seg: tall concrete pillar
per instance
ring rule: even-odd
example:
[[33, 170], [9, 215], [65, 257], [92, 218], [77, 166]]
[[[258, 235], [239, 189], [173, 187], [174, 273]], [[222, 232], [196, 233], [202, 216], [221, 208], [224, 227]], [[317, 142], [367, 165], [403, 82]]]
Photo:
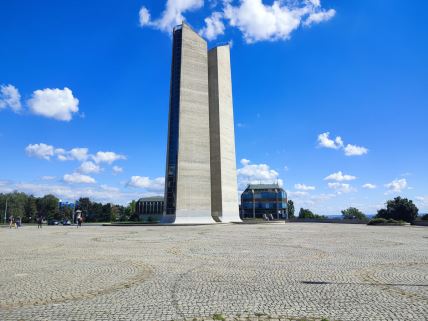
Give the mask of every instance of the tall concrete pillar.
[[165, 181], [165, 208], [163, 222], [188, 223], [209, 223], [214, 222], [211, 213], [211, 186], [209, 120], [208, 73], [207, 42], [185, 23], [182, 25], [175, 28], [173, 34], [173, 58], [171, 72], [170, 105], [169, 118], [167, 161]]
[[230, 59], [230, 49], [228, 44], [211, 49], [208, 53], [209, 105], [210, 139], [211, 184], [211, 202], [213, 218], [217, 221], [226, 222], [240, 221], [238, 199], [236, 166], [234, 124]]

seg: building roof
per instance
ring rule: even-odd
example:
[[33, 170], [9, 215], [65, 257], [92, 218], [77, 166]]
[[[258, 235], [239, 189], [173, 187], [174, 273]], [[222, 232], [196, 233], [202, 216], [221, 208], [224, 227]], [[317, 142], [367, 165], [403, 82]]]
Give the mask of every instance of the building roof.
[[277, 184], [249, 184], [246, 189], [258, 190], [261, 189], [283, 189]]
[[157, 202], [162, 201], [162, 202], [164, 201], [164, 197], [162, 196], [152, 196], [150, 197], [144, 197], [139, 199], [138, 201], [143, 202]]

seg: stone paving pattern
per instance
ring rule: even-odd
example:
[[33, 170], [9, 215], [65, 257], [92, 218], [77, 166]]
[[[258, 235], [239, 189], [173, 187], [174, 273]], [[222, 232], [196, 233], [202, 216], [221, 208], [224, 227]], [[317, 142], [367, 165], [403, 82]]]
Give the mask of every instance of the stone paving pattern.
[[0, 227], [0, 320], [207, 320], [218, 319], [233, 320], [322, 320], [428, 320], [428, 227], [376, 227], [360, 225], [292, 223], [288, 224], [225, 224], [198, 226], [105, 227], [84, 225], [80, 230], [75, 227], [45, 226], [40, 230], [33, 226], [27, 226], [17, 230]]

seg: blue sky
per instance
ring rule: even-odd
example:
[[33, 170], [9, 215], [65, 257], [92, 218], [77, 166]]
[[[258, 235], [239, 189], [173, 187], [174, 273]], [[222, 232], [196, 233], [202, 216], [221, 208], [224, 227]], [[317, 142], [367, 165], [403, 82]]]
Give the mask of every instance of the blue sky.
[[374, 213], [386, 200], [398, 195], [412, 198], [423, 212], [428, 212], [428, 130], [428, 22], [425, 16], [428, 6], [426, 1], [412, 2], [379, 0], [341, 1], [337, 0], [277, 1], [246, 0], [236, 1], [180, 0], [158, 1], [16, 1], [0, 2], [0, 85], [0, 193], [16, 189], [38, 195], [52, 192], [67, 201], [85, 195], [97, 200], [124, 203], [141, 196], [162, 193], [165, 161], [171, 54], [170, 28], [183, 18], [207, 38], [211, 47], [220, 42], [232, 42], [231, 50], [238, 178], [241, 190], [250, 181], [280, 181], [298, 207], [306, 207], [322, 214], [334, 214], [349, 206], [356, 206], [368, 213]]

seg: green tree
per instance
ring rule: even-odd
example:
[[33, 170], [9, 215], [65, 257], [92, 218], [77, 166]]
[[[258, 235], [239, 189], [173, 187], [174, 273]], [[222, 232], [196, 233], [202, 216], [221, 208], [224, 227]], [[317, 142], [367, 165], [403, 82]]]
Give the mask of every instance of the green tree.
[[411, 200], [409, 200], [406, 198], [397, 197], [392, 200], [388, 200], [386, 204], [386, 209], [382, 209], [377, 212], [376, 218], [394, 219], [398, 221], [400, 220], [408, 222], [413, 222], [417, 218], [418, 214], [418, 209]]
[[292, 200], [288, 200], [287, 204], [288, 208], [288, 216], [289, 220], [291, 218], [295, 218], [295, 213], [294, 202]]
[[32, 195], [30, 195], [27, 199], [25, 206], [25, 221], [23, 218], [23, 222], [27, 223], [35, 220], [35, 219], [37, 215], [37, 199]]
[[300, 208], [299, 214], [299, 218], [302, 219], [326, 219], [326, 217], [321, 215], [315, 214], [311, 211], [308, 209]]
[[112, 207], [110, 203], [103, 205], [102, 206], [102, 216], [100, 220], [100, 221], [107, 222], [111, 222], [112, 220]]
[[367, 216], [358, 209], [354, 207], [349, 207], [348, 209], [340, 211], [342, 212], [343, 219], [350, 219], [363, 220], [367, 220]]
[[299, 212], [299, 216], [298, 216], [300, 219], [315, 218], [315, 214], [311, 211], [308, 209], [300, 208]]
[[51, 194], [49, 194], [37, 199], [37, 212], [41, 215], [46, 219], [61, 219], [60, 215], [59, 208], [58, 204], [59, 200], [58, 198]]

